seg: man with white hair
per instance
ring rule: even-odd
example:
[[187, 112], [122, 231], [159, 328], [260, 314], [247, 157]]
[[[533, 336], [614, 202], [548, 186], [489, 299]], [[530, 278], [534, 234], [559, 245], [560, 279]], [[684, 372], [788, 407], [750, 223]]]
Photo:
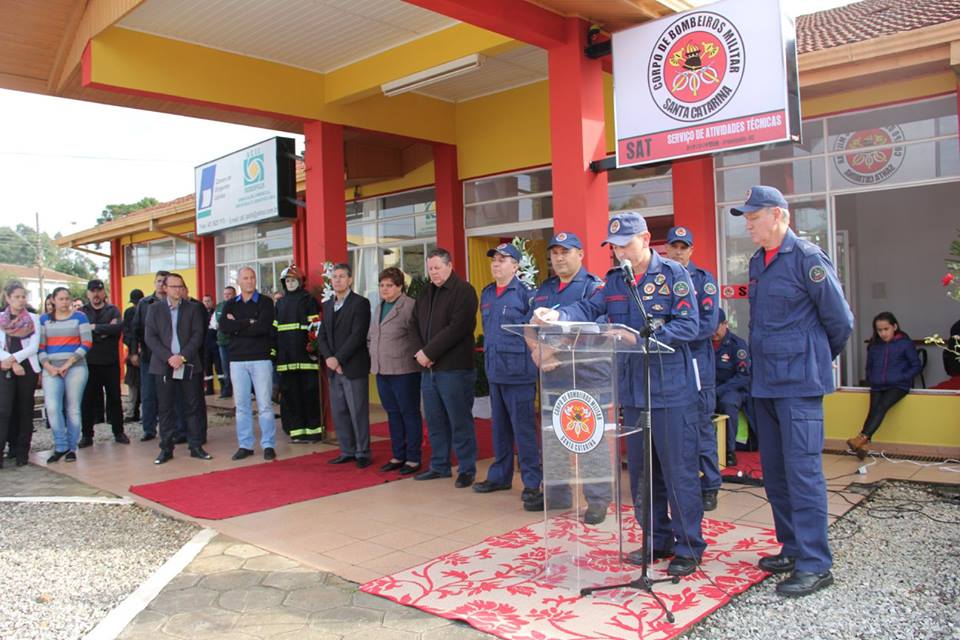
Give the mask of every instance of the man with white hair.
[[786, 200], [777, 188], [762, 185], [751, 187], [745, 203], [730, 210], [733, 216], [742, 216], [752, 240], [759, 248], [749, 262], [750, 348], [753, 365], [751, 385], [766, 493], [772, 508], [777, 538], [783, 545], [780, 554], [760, 559], [759, 568], [774, 573], [791, 573], [790, 577], [777, 585], [776, 592], [786, 596], [805, 596], [832, 584], [832, 557], [828, 542], [827, 494], [821, 456], [824, 440], [823, 395], [835, 391], [832, 362], [842, 351], [853, 329], [853, 317], [831, 262], [819, 247], [796, 236], [789, 226], [790, 215]]

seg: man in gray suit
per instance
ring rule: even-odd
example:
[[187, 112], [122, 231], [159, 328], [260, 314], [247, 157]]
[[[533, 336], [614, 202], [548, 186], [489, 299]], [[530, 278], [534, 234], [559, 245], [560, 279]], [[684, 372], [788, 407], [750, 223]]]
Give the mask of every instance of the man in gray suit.
[[160, 452], [154, 464], [163, 464], [173, 457], [176, 423], [176, 404], [182, 400], [187, 426], [187, 436], [191, 457], [207, 460], [213, 458], [202, 447], [201, 425], [199, 420], [200, 386], [194, 376], [204, 376], [200, 353], [205, 333], [204, 314], [199, 306], [187, 302], [183, 277], [171, 272], [164, 280], [167, 294], [165, 303], [152, 305], [148, 308], [145, 325], [145, 341], [152, 354], [148, 373], [156, 376], [159, 413]]

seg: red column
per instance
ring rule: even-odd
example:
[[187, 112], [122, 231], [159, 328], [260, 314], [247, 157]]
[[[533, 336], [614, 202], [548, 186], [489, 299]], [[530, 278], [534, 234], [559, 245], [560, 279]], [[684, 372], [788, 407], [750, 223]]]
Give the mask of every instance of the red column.
[[693, 233], [695, 245], [692, 259], [696, 264], [718, 277], [718, 243], [714, 186], [714, 165], [712, 155], [675, 160], [672, 164], [672, 177], [674, 204], [674, 224], [687, 227]]
[[[122, 290], [123, 264], [123, 252], [120, 240], [121, 239], [117, 238], [110, 241], [111, 253], [110, 251], [109, 268], [110, 302], [123, 311], [126, 301], [124, 298]], [[41, 299], [41, 306], [43, 302]]]
[[609, 254], [599, 246], [605, 237], [608, 218], [607, 177], [605, 173], [594, 174], [589, 168], [590, 162], [605, 157], [604, 104], [601, 61], [586, 58], [582, 50], [586, 47], [588, 23], [576, 18], [565, 18], [566, 43], [549, 49], [548, 56], [554, 227], [555, 232], [575, 232], [585, 245], [585, 266], [593, 273], [604, 274], [610, 266]]
[[216, 290], [216, 274], [215, 245], [213, 236], [198, 236], [196, 244], [196, 256], [197, 292], [193, 295], [200, 300], [205, 295], [210, 295], [216, 301], [219, 297]]
[[437, 235], [437, 246], [448, 250], [451, 254], [454, 267], [459, 276], [466, 278], [467, 263], [463, 205], [463, 186], [458, 174], [457, 150], [454, 145], [435, 143], [434, 148], [435, 182], [437, 217], [436, 227]]
[[304, 124], [305, 143], [306, 200], [307, 204], [301, 235], [307, 240], [299, 254], [303, 260], [302, 267], [310, 287], [319, 287], [322, 281], [323, 261], [346, 262], [348, 257], [346, 235], [346, 218], [344, 198], [345, 186], [343, 136], [343, 126], [316, 121]]

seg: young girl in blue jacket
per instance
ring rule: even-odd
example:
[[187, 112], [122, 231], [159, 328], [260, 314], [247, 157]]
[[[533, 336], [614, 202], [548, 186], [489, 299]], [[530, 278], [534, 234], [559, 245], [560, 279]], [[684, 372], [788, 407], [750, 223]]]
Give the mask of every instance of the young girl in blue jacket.
[[901, 331], [894, 315], [889, 312], [882, 312], [873, 319], [874, 332], [869, 344], [866, 369], [867, 379], [870, 386], [870, 402], [869, 411], [860, 434], [846, 441], [848, 445], [862, 461], [868, 454], [866, 446], [880, 426], [887, 412], [908, 393], [914, 378], [921, 372], [922, 366], [913, 342], [907, 334]]

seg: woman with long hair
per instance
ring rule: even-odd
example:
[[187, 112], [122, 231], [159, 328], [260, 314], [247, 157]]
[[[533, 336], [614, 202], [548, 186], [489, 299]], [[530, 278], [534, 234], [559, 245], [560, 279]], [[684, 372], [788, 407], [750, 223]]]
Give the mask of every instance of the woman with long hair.
[[76, 451], [81, 429], [81, 402], [88, 375], [85, 357], [92, 344], [92, 329], [85, 313], [72, 309], [72, 300], [69, 290], [63, 286], [53, 290], [54, 312], [40, 316], [40, 333], [39, 362], [43, 368], [42, 372], [45, 408], [53, 432], [55, 449], [46, 462], [51, 463], [64, 458], [68, 461], [76, 461]]
[[[0, 316], [0, 443], [10, 441], [10, 457], [15, 458], [17, 467], [27, 465], [33, 428], [34, 391], [40, 367], [37, 355], [40, 339], [38, 317], [28, 309], [27, 292], [21, 282], [11, 281], [4, 289], [6, 305]], [[0, 469], [4, 459], [0, 458]]]
[[873, 319], [874, 333], [869, 343], [866, 369], [867, 379], [870, 386], [870, 402], [868, 414], [860, 433], [847, 441], [848, 446], [861, 460], [866, 458], [868, 451], [866, 447], [881, 424], [887, 412], [908, 393], [914, 379], [922, 371], [922, 365], [913, 342], [907, 334], [901, 330], [896, 318], [891, 312], [883, 311]]

